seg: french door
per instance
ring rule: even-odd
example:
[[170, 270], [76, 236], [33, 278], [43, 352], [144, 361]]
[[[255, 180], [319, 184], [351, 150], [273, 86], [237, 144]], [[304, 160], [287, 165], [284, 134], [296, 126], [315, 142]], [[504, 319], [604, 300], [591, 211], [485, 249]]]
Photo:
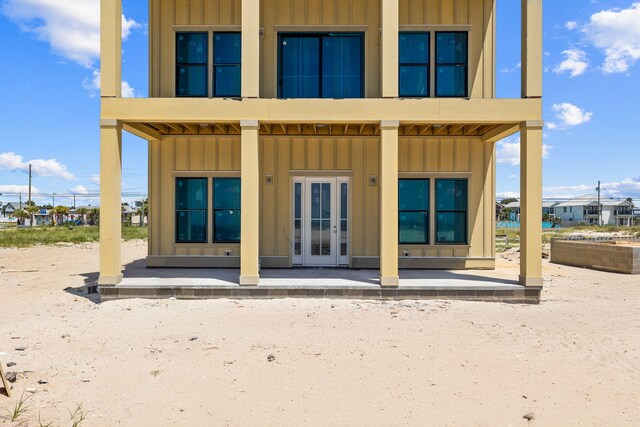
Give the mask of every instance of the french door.
[[294, 202], [292, 251], [293, 251], [293, 265], [316, 266], [335, 266], [348, 264], [349, 237], [348, 202], [349, 183], [347, 178], [338, 177], [321, 178], [295, 178], [293, 185]]

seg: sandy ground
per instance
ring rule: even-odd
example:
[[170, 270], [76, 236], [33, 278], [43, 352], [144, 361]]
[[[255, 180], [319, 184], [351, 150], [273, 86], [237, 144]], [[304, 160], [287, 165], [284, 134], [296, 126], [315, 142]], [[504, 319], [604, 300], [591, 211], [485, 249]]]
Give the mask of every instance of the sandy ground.
[[[453, 301], [372, 302], [343, 300], [245, 300], [175, 301], [128, 300], [97, 304], [81, 291], [87, 277], [94, 278], [97, 270], [97, 245], [89, 245], [0, 250], [0, 353], [0, 361], [17, 363], [7, 370], [19, 373], [11, 400], [0, 394], [0, 415], [13, 408], [25, 389], [36, 390], [27, 401], [28, 411], [19, 418], [26, 425], [73, 425], [70, 414], [81, 404], [85, 426], [232, 425], [362, 425], [559, 426], [577, 425], [640, 426], [640, 278], [545, 264], [546, 285], [541, 305], [531, 306]], [[130, 242], [123, 245], [125, 263], [145, 256], [144, 242]], [[501, 259], [500, 268], [511, 274], [518, 274], [512, 255]], [[0, 424], [14, 425], [4, 417]]]

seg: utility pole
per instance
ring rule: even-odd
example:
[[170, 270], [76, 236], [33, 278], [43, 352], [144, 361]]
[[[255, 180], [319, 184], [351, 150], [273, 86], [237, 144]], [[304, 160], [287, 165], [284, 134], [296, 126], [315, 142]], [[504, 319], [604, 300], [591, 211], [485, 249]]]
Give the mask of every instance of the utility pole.
[[28, 200], [28, 204], [30, 207], [32, 200], [32, 176], [32, 164], [29, 164], [29, 181]]
[[20, 191], [19, 196], [19, 209], [21, 209], [22, 201], [22, 194]]
[[52, 193], [52, 205], [55, 209], [55, 197], [56, 193]]
[[76, 194], [73, 194], [73, 208], [75, 211], [76, 207]]
[[602, 182], [598, 181], [598, 185], [596, 188], [598, 196], [598, 225], [601, 226], [602, 226], [602, 218], [601, 199], [601, 183]]

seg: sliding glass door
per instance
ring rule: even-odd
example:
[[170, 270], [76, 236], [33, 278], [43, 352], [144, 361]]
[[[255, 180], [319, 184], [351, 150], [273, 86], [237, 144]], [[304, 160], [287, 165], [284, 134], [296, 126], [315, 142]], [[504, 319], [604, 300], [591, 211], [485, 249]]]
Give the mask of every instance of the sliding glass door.
[[344, 33], [340, 34], [328, 33], [306, 33], [304, 34], [280, 34], [279, 39], [279, 90], [278, 97], [283, 98], [362, 98], [364, 94], [363, 33]]

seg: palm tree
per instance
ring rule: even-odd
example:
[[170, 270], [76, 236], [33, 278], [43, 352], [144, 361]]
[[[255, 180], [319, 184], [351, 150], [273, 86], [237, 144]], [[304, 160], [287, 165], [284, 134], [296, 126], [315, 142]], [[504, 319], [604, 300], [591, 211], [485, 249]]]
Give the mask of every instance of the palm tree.
[[86, 217], [86, 216], [89, 212], [90, 211], [86, 208], [78, 208], [76, 212], [81, 216], [80, 219], [80, 221], [81, 225], [85, 225]]
[[147, 218], [148, 212], [148, 199], [145, 199], [142, 204], [136, 211], [136, 215], [139, 215], [139, 223], [140, 227], [144, 226], [144, 220], [146, 216]]
[[53, 210], [54, 216], [55, 214], [57, 224], [59, 225], [63, 225], [65, 216], [67, 216], [70, 210], [70, 208], [65, 206], [56, 206]]
[[30, 222], [30, 226], [33, 226], [33, 215], [39, 211], [39, 208], [33, 204], [32, 205], [28, 205], [25, 209], [25, 210], [29, 215]]
[[29, 218], [30, 214], [24, 210], [20, 209], [17, 209], [13, 214], [18, 220], [18, 225], [23, 225], [21, 220], [23, 220], [27, 218]]
[[90, 222], [92, 225], [96, 225], [99, 223], [100, 213], [100, 209], [98, 208], [94, 208], [90, 210], [88, 214], [88, 218]]

